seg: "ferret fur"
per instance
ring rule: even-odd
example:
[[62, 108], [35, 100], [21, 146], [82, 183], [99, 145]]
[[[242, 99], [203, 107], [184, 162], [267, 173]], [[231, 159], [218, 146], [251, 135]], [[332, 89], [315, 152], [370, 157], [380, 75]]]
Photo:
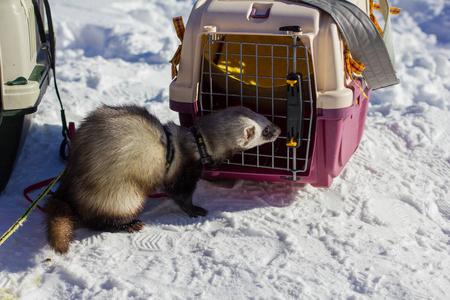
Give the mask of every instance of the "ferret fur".
[[[89, 114], [80, 126], [73, 138], [66, 170], [61, 179], [60, 187], [45, 205], [46, 214], [47, 236], [50, 245], [56, 252], [65, 253], [74, 237], [76, 228], [81, 226], [96, 230], [115, 232], [122, 230], [132, 232], [143, 229], [144, 224], [135, 219], [142, 210], [148, 194], [161, 187], [190, 217], [206, 216], [207, 210], [192, 204], [192, 196], [202, 172], [202, 166], [196, 142], [190, 130], [170, 122], [167, 126], [172, 134], [175, 151], [173, 161], [169, 169], [166, 169], [167, 140], [162, 123], [144, 108], [136, 106], [123, 106], [113, 107], [104, 105]], [[244, 107], [232, 107], [195, 120], [198, 130], [202, 135], [213, 164], [218, 165], [238, 152], [243, 151], [268, 142], [273, 142], [282, 131], [266, 118]]]

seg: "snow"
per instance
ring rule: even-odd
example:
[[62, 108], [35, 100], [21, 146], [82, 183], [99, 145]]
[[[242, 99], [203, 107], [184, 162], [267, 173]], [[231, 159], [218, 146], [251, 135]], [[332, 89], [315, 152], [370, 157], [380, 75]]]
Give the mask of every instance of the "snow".
[[[450, 293], [450, 87], [449, 0], [392, 0], [391, 5], [403, 8], [401, 15], [391, 17], [397, 60], [397, 71], [402, 84], [372, 92], [365, 130], [360, 146], [342, 172], [327, 189], [298, 184], [225, 180], [216, 182], [200, 181], [193, 201], [209, 210], [209, 216], [193, 219], [188, 217], [171, 201], [164, 198], [150, 199], [140, 218], [147, 226], [136, 234], [96, 232], [80, 228], [68, 254], [57, 255], [47, 246], [42, 212], [34, 210], [28, 219], [0, 248], [0, 299], [349, 299], [450, 299]], [[168, 87], [171, 80], [169, 62], [179, 43], [171, 18], [181, 14], [186, 22], [193, 2], [189, 0], [107, 0], [87, 1], [51, 0], [58, 41], [57, 79], [68, 119], [77, 123], [92, 109], [101, 104], [137, 103], [157, 114], [163, 122], [178, 118], [168, 107]], [[6, 231], [30, 205], [21, 194], [25, 187], [58, 174], [65, 166], [58, 156], [61, 133], [58, 103], [51, 85], [34, 117], [34, 126], [29, 134], [20, 159], [7, 188], [0, 196], [0, 234]]]

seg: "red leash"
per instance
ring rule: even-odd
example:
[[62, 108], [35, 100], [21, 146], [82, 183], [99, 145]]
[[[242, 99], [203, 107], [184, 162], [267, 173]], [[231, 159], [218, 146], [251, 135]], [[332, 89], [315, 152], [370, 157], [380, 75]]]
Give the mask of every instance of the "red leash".
[[[30, 202], [32, 203], [34, 202], [28, 195], [30, 192], [47, 186], [56, 178], [54, 177], [49, 179], [48, 179], [34, 184], [24, 189], [23, 194], [26, 199]], [[37, 205], [37, 208], [42, 211], [45, 212], [45, 210], [39, 205]], [[53, 194], [52, 190], [51, 192], [50, 190], [49, 194]]]
[[149, 194], [148, 197], [151, 198], [158, 198], [167, 197], [169, 196], [165, 193], [157, 193], [153, 194]]

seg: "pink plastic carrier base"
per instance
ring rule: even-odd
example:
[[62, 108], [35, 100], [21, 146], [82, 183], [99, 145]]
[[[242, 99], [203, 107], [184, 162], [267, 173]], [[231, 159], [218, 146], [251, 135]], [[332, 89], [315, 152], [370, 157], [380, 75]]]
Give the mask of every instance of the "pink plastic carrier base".
[[[342, 109], [317, 109], [316, 113], [314, 137], [310, 162], [306, 171], [297, 173], [295, 181], [302, 183], [308, 183], [316, 187], [329, 187], [333, 179], [338, 176], [359, 145], [363, 132], [369, 102], [352, 81], [349, 86], [353, 91], [353, 105]], [[254, 167], [225, 164], [217, 169], [204, 168], [203, 179], [214, 180], [222, 178], [227, 178], [262, 181], [290, 182], [294, 181], [292, 170], [286, 171], [260, 167]], [[171, 109], [179, 112], [181, 126], [189, 127], [195, 124], [195, 118], [199, 115], [198, 103], [182, 104], [171, 101], [170, 105]], [[366, 88], [364, 92], [369, 98], [371, 89]]]

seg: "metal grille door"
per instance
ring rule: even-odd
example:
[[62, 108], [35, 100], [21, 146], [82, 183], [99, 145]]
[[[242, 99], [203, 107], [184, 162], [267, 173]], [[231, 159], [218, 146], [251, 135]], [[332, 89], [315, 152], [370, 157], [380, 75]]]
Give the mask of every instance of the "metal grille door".
[[[241, 171], [246, 169], [263, 173], [267, 170], [289, 171], [293, 179], [307, 172], [313, 146], [315, 110], [315, 99], [311, 58], [307, 49], [297, 37], [285, 36], [251, 36], [239, 35], [207, 34], [204, 40], [199, 91], [200, 114], [207, 114], [219, 109], [238, 105], [247, 107], [265, 116], [282, 129], [282, 135], [274, 142], [240, 153], [225, 163], [231, 166], [240, 166]], [[301, 104], [296, 108], [289, 105], [287, 96], [289, 82], [288, 75], [297, 74], [301, 98]], [[296, 147], [288, 147], [288, 116], [297, 116], [301, 117], [300, 126], [301, 131]]]

